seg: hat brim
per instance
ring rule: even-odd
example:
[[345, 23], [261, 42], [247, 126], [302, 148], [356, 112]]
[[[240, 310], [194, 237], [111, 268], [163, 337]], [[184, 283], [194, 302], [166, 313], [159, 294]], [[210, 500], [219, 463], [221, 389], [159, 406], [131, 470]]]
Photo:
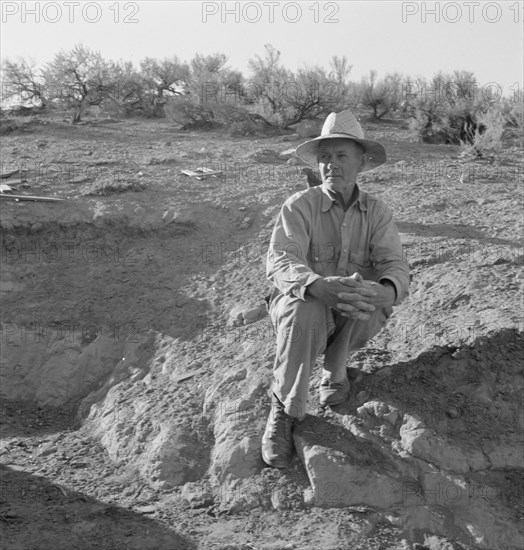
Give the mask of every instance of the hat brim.
[[302, 144], [296, 148], [295, 155], [302, 160], [311, 166], [316, 167], [318, 163], [317, 159], [319, 143], [324, 140], [333, 139], [348, 139], [356, 142], [364, 147], [366, 158], [366, 163], [360, 171], [362, 172], [370, 170], [379, 166], [385, 163], [387, 159], [386, 151], [382, 145], [376, 141], [357, 138], [341, 133], [335, 133], [317, 137]]

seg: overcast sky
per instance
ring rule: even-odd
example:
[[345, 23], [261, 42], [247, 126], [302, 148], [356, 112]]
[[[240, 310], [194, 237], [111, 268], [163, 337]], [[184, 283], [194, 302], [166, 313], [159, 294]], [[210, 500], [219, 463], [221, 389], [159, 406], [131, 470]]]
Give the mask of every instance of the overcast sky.
[[524, 19], [524, 2], [511, 1], [493, 2], [408, 2], [385, 1], [291, 2], [262, 1], [258, 2], [104, 1], [41, 2], [2, 1], [1, 58], [12, 58], [21, 55], [43, 63], [48, 61], [61, 49], [69, 49], [79, 42], [102, 53], [107, 59], [138, 61], [147, 56], [161, 58], [176, 55], [187, 62], [196, 53], [222, 52], [228, 56], [230, 66], [247, 74], [247, 60], [257, 54], [264, 54], [264, 44], [271, 43], [282, 52], [281, 62], [290, 69], [317, 64], [327, 67], [331, 57], [345, 55], [353, 66], [351, 77], [356, 80], [373, 68], [381, 75], [395, 70], [410, 75], [430, 76], [438, 71], [466, 70], [473, 71], [480, 85], [496, 82], [506, 95], [523, 83]]

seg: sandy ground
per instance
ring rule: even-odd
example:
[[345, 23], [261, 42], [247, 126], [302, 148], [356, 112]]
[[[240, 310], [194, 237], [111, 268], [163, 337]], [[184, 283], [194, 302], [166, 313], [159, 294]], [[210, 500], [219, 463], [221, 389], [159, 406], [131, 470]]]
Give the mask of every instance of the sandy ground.
[[[430, 520], [414, 504], [393, 507], [341, 504], [338, 485], [321, 485], [322, 494], [311, 497], [311, 472], [298, 455], [284, 472], [262, 467], [256, 449], [268, 410], [267, 392], [271, 378], [273, 334], [262, 309], [244, 324], [233, 324], [230, 310], [257, 308], [270, 287], [264, 276], [264, 259], [274, 220], [284, 199], [307, 185], [298, 165], [258, 163], [253, 155], [265, 149], [279, 152], [299, 144], [279, 137], [238, 139], [221, 132], [181, 132], [165, 121], [92, 122], [75, 126], [41, 119], [3, 136], [2, 172], [20, 166], [26, 178], [15, 185], [21, 193], [68, 199], [53, 203], [2, 200], [2, 362], [0, 523], [3, 549], [293, 549], [343, 550], [485, 548], [515, 550], [523, 531], [522, 444], [522, 228], [522, 151], [516, 139], [509, 140], [496, 162], [461, 159], [459, 146], [415, 144], [399, 121], [363, 124], [368, 136], [382, 141], [388, 152], [388, 164], [361, 177], [361, 187], [385, 200], [395, 215], [412, 272], [411, 295], [396, 311], [386, 328], [348, 363], [353, 384], [350, 401], [334, 411], [319, 411], [315, 388], [319, 380], [318, 370], [312, 379], [309, 423], [300, 435], [306, 450], [316, 445], [352, 455], [345, 442], [360, 438], [380, 447], [396, 463], [427, 469], [427, 475], [460, 475], [464, 487], [476, 487], [483, 501], [458, 508], [445, 501], [422, 502], [425, 511], [445, 510], [442, 522]], [[410, 416], [417, 416], [440, 443], [426, 451], [397, 452]], [[358, 409], [374, 400], [391, 404], [405, 420], [389, 427]], [[220, 176], [196, 180], [179, 172], [204, 166], [223, 171]], [[240, 462], [234, 456], [234, 440], [248, 446]], [[378, 467], [380, 460], [371, 452], [370, 465]], [[489, 488], [498, 498], [486, 498]], [[3, 181], [20, 179], [20, 172]]]

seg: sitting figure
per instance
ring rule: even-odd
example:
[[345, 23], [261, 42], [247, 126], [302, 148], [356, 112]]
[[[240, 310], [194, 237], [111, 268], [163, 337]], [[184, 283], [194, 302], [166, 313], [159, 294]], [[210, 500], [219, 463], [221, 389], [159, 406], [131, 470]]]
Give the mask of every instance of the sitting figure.
[[328, 115], [319, 137], [309, 140], [297, 148], [296, 155], [312, 167], [318, 168], [323, 182], [295, 194], [284, 203], [273, 231], [267, 259], [267, 276], [275, 287], [268, 299], [268, 309], [276, 336], [276, 349], [272, 403], [266, 429], [262, 439], [262, 457], [268, 465], [280, 468], [288, 466], [293, 452], [292, 430], [294, 423], [305, 418], [309, 380], [317, 357], [324, 353], [324, 369], [319, 391], [321, 406], [336, 406], [348, 399], [350, 386], [345, 365], [348, 354], [359, 349], [384, 326], [392, 311], [408, 294], [408, 267], [403, 255], [400, 238], [391, 214], [383, 202], [360, 189], [356, 182], [359, 173], [376, 167], [386, 162], [386, 154], [382, 144], [365, 139], [361, 126], [349, 110]]

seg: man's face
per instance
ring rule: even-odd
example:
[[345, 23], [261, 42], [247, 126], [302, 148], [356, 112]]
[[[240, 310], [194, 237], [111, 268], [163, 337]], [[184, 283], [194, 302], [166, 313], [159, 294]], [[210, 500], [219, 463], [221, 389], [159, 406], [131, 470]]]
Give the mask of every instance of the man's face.
[[365, 162], [364, 149], [357, 143], [350, 140], [337, 138], [321, 141], [319, 147], [318, 157], [319, 169], [324, 185], [330, 190], [346, 196], [351, 194], [359, 172]]

